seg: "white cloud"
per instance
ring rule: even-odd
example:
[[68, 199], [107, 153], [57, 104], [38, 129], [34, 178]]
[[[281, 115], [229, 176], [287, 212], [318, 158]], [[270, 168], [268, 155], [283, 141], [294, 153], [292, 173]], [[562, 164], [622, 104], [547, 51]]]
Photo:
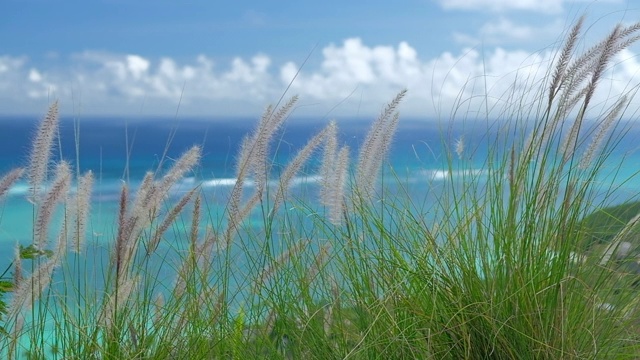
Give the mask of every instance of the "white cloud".
[[129, 71], [134, 77], [135, 79], [139, 79], [149, 69], [150, 63], [149, 61], [137, 55], [128, 55], [126, 57], [127, 67]]
[[439, 0], [440, 5], [445, 9], [450, 10], [486, 10], [494, 12], [503, 12], [511, 10], [519, 10], [532, 11], [544, 13], [558, 13], [562, 11], [563, 7], [563, 0]]
[[[405, 41], [393, 46], [386, 45], [370, 46], [358, 38], [349, 38], [342, 43], [325, 46], [319, 66], [300, 68], [293, 62], [275, 64], [266, 54], [258, 54], [250, 58], [234, 58], [227, 64], [219, 64], [203, 54], [191, 61], [178, 61], [169, 57], [153, 59], [134, 54], [116, 54], [88, 52], [73, 56], [67, 68], [36, 66], [26, 58], [0, 56], [0, 113], [39, 111], [49, 97], [59, 98], [64, 109], [80, 109], [87, 114], [172, 114], [181, 100], [181, 113], [191, 115], [258, 115], [267, 104], [276, 101], [292, 80], [290, 94], [300, 94], [302, 106], [296, 112], [317, 116], [332, 115], [339, 116], [375, 115], [401, 89], [407, 88], [409, 92], [400, 110], [406, 116], [447, 117], [459, 110], [471, 115], [489, 108], [493, 115], [500, 114], [499, 109], [515, 105], [508, 101], [533, 101], [533, 91], [543, 84], [554, 53], [550, 51], [534, 54], [525, 51], [500, 48], [468, 49], [461, 52], [446, 52], [429, 59], [420, 58], [418, 51]], [[618, 63], [602, 82], [603, 90], [597, 96], [597, 102], [607, 104], [608, 99], [636, 85], [640, 80], [640, 65], [631, 50], [624, 50], [617, 59]]]
[[556, 39], [563, 30], [565, 25], [559, 20], [542, 25], [532, 26], [513, 21], [505, 17], [501, 17], [497, 19], [487, 22], [481, 26], [476, 35], [471, 35], [458, 32], [454, 32], [454, 39], [459, 43], [467, 45], [477, 45], [481, 43], [485, 45], [525, 44], [534, 41], [548, 40], [550, 42]]
[[0, 56], [0, 74], [11, 72], [18, 70], [24, 66], [26, 59], [22, 57]]
[[490, 22], [483, 25], [480, 30], [481, 34], [485, 36], [496, 36], [500, 37], [507, 36], [513, 39], [520, 40], [527, 40], [534, 36], [534, 28], [528, 26], [524, 26], [516, 24], [505, 18], [501, 18], [496, 22]]
[[29, 111], [24, 107], [32, 105], [29, 99], [45, 98], [57, 89], [56, 85], [46, 81], [45, 75], [40, 71], [35, 68], [31, 67], [27, 69], [29, 61], [26, 57], [15, 57], [6, 55], [0, 57], [0, 100], [0, 113], [4, 112]]
[[[400, 43], [396, 48], [388, 46], [366, 47], [358, 38], [346, 40], [342, 46], [331, 45], [323, 51], [324, 57], [320, 69], [313, 71], [302, 70], [292, 85], [293, 92], [301, 94], [303, 98], [311, 98], [334, 104], [345, 100], [347, 109], [364, 108], [376, 111], [404, 87], [410, 91], [403, 109], [413, 115], [431, 116], [448, 114], [460, 99], [473, 99], [484, 90], [486, 84], [496, 101], [514, 85], [516, 74], [531, 71], [528, 67], [539, 67], [545, 60], [523, 51], [507, 51], [500, 48], [487, 52], [484, 58], [477, 50], [466, 50], [459, 54], [446, 52], [433, 59], [421, 61], [415, 49], [406, 43]], [[283, 82], [290, 80], [299, 69], [294, 63], [287, 63], [281, 70], [281, 78]], [[530, 80], [529, 74], [524, 79]]]
[[[486, 11], [498, 13], [502, 13], [512, 11], [520, 11], [533, 12], [545, 14], [557, 14], [564, 11], [565, 7], [572, 8], [574, 3], [585, 3], [592, 5], [597, 1], [589, 0], [437, 0], [441, 7], [446, 10], [481, 11]], [[596, 2], [605, 6], [609, 3], [621, 3], [621, 0], [600, 0]]]
[[42, 79], [42, 75], [35, 69], [30, 69], [28, 77], [29, 81], [34, 82], [40, 82]]
[[[368, 101], [378, 103], [382, 98], [389, 99], [396, 92], [406, 87], [418, 87], [425, 79], [425, 70], [417, 57], [417, 53], [407, 42], [401, 42], [397, 48], [389, 46], [381, 46], [371, 47], [365, 46], [359, 38], [352, 38], [344, 41], [343, 46], [330, 45], [323, 50], [324, 59], [319, 70], [309, 72], [304, 68], [292, 84], [293, 91], [321, 100], [330, 100], [339, 101], [346, 98], [356, 89], [362, 90]], [[281, 68], [280, 77], [282, 82], [289, 82], [298, 70], [298, 66], [290, 61]]]
[[107, 92], [107, 96], [121, 97], [134, 102], [141, 98], [152, 100], [178, 100], [184, 95], [183, 99], [186, 103], [194, 99], [241, 99], [250, 94], [258, 97], [264, 101], [264, 88], [269, 82], [271, 75], [269, 75], [270, 60], [266, 55], [257, 55], [248, 61], [241, 58], [234, 58], [228, 70], [218, 70], [212, 60], [203, 55], [197, 57], [193, 63], [179, 64], [173, 58], [165, 57], [155, 62], [138, 55], [119, 55], [88, 52], [75, 57], [79, 67], [83, 69], [75, 78], [75, 83], [82, 88], [84, 92]]

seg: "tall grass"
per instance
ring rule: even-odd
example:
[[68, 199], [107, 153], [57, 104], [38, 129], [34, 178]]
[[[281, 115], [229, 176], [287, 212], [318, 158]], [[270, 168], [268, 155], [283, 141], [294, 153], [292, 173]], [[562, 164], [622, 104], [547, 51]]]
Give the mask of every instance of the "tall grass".
[[[582, 219], [604, 203], [595, 194], [614, 191], [595, 182], [624, 132], [619, 122], [633, 94], [622, 95], [606, 112], [592, 113], [594, 94], [614, 56], [637, 40], [640, 24], [616, 27], [605, 39], [581, 53], [576, 53], [584, 20], [576, 22], [541, 88], [528, 89], [537, 96], [534, 103], [518, 107], [499, 132], [486, 132], [491, 147], [480, 172], [463, 160], [467, 151], [464, 137], [446, 146], [445, 182], [432, 204], [413, 198], [399, 177], [394, 192], [378, 179], [381, 172], [391, 171], [384, 163], [399, 120], [397, 110], [406, 91], [402, 91], [380, 112], [351, 167], [349, 148], [339, 143], [337, 123], [332, 122], [305, 145], [287, 166], [281, 167], [269, 158], [276, 133], [297, 101], [295, 97], [279, 108], [268, 107], [254, 131], [244, 139], [237, 158], [236, 179], [222, 217], [214, 214], [206, 193], [198, 185], [171, 198], [172, 190], [185, 175], [198, 172], [200, 147], [190, 149], [165, 172], [148, 172], [135, 192], [123, 183], [108, 258], [88, 261], [85, 240], [94, 174], [74, 175], [67, 162], [50, 160], [58, 124], [57, 103], [52, 104], [35, 137], [27, 173], [33, 210], [33, 244], [19, 244], [11, 268], [13, 279], [2, 278], [0, 293], [4, 295], [0, 351], [4, 358], [114, 359], [305, 358], [400, 358], [477, 359], [639, 358], [638, 299], [630, 284], [636, 279], [621, 271], [613, 254], [639, 220], [634, 216], [606, 246], [593, 246], [592, 229]], [[290, 184], [315, 152], [322, 158], [319, 197], [312, 201], [289, 192]], [[18, 168], [0, 179], [0, 197], [26, 172]], [[260, 228], [250, 225], [247, 220], [253, 213], [263, 219]], [[254, 182], [253, 193], [245, 193], [247, 181]], [[51, 285], [56, 271], [63, 281]], [[588, 128], [588, 119], [595, 120], [596, 129]], [[62, 222], [51, 221], [59, 213]]]

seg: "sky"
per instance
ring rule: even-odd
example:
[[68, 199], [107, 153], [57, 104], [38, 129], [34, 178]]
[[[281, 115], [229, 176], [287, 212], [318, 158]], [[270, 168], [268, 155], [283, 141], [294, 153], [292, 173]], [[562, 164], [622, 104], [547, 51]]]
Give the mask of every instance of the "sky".
[[[519, 89], [544, 87], [545, 75], [572, 24], [581, 14], [587, 14], [584, 39], [578, 49], [586, 49], [619, 23], [629, 24], [640, 19], [640, 0], [503, 0], [291, 1], [240, 0], [236, 1], [100, 0], [3, 0], [0, 4], [0, 115], [43, 115], [49, 103], [57, 98], [64, 116], [194, 116], [212, 118], [259, 116], [268, 105], [297, 94], [300, 98], [295, 114], [320, 118], [346, 116], [359, 117], [376, 115], [403, 88], [409, 92], [399, 111], [405, 116], [425, 118], [466, 117], [488, 112], [496, 113]], [[632, 46], [617, 56], [596, 98], [604, 107], [625, 91], [632, 91], [640, 82], [640, 46]]]

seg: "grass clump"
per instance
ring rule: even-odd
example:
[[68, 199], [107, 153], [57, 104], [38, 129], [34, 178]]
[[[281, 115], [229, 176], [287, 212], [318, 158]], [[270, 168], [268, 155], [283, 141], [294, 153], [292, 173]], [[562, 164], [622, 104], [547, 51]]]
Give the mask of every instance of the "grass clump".
[[[402, 91], [382, 111], [367, 135], [352, 168], [349, 148], [339, 143], [337, 123], [332, 122], [309, 141], [285, 167], [270, 160], [271, 145], [298, 98], [266, 110], [255, 130], [243, 140], [237, 159], [235, 181], [229, 193], [224, 215], [212, 214], [209, 194], [197, 185], [176, 195], [171, 192], [187, 174], [197, 173], [202, 150], [196, 146], [174, 161], [167, 171], [148, 172], [135, 192], [123, 183], [108, 258], [87, 262], [86, 226], [91, 202], [92, 173], [74, 175], [69, 164], [50, 160], [57, 127], [57, 103], [52, 105], [36, 136], [27, 173], [34, 218], [33, 243], [19, 246], [10, 269], [2, 276], [0, 294], [10, 293], [0, 308], [3, 323], [0, 350], [5, 358], [115, 359], [296, 358], [402, 359], [406, 358], [479, 359], [637, 358], [640, 354], [637, 319], [638, 298], [633, 286], [634, 276], [622, 269], [617, 251], [639, 221], [637, 203], [600, 211], [623, 226], [609, 227], [610, 221], [589, 213], [600, 206], [596, 194], [615, 190], [597, 185], [607, 160], [622, 135], [619, 121], [632, 95], [623, 95], [599, 115], [592, 112], [594, 94], [614, 56], [638, 39], [639, 24], [615, 27], [605, 39], [581, 53], [576, 53], [583, 23], [581, 18], [570, 32], [543, 85], [530, 106], [512, 99], [519, 108], [507, 121], [499, 121], [500, 131], [487, 133], [488, 153], [480, 172], [465, 161], [465, 139], [460, 137], [446, 154], [442, 181], [433, 202], [426, 203], [412, 196], [408, 185], [397, 178], [396, 191], [378, 181], [399, 120], [397, 110], [406, 91]], [[319, 198], [313, 201], [288, 191], [292, 182], [314, 153], [321, 155]], [[24, 174], [19, 168], [0, 179], [0, 197]], [[588, 247], [596, 238], [610, 245], [600, 248]], [[258, 214], [260, 226], [251, 226], [248, 218]], [[51, 285], [54, 274], [62, 279]]]

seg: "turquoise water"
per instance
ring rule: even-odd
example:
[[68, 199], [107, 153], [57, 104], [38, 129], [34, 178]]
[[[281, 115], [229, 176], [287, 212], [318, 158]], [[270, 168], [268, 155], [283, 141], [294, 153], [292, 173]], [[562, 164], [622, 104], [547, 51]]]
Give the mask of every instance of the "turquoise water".
[[[234, 181], [235, 156], [242, 138], [252, 130], [256, 122], [252, 119], [214, 120], [198, 119], [121, 119], [98, 118], [82, 120], [79, 124], [79, 155], [76, 157], [76, 139], [73, 120], [63, 119], [61, 123], [59, 146], [54, 152], [56, 159], [61, 157], [80, 167], [81, 172], [92, 170], [96, 176], [88, 236], [89, 242], [108, 247], [114, 238], [119, 192], [123, 182], [129, 183], [132, 195], [146, 171], [157, 170], [162, 154], [166, 152], [165, 168], [184, 151], [198, 143], [204, 148], [201, 166], [173, 189], [174, 200], [195, 184], [201, 184], [210, 210], [215, 214], [222, 214]], [[384, 183], [392, 193], [398, 182], [409, 189], [412, 199], [426, 199], [437, 194], [440, 184], [451, 178], [459, 178], [466, 174], [482, 175], [486, 170], [487, 149], [494, 145], [498, 130], [487, 130], [484, 121], [453, 126], [426, 119], [403, 119], [396, 134], [384, 172]], [[29, 245], [31, 239], [33, 207], [26, 199], [27, 183], [18, 183], [0, 204], [0, 268], [8, 264], [15, 244]], [[611, 202], [620, 202], [639, 193], [640, 185], [637, 180], [626, 181], [640, 170], [640, 155], [638, 151], [640, 127], [634, 126], [617, 146], [615, 151], [604, 166], [603, 176], [597, 180], [604, 189], [614, 182], [619, 188]], [[36, 118], [0, 118], [0, 175], [17, 166], [25, 166], [28, 158], [31, 137], [37, 125]], [[292, 118], [276, 137], [273, 144], [275, 164], [274, 176], [311, 137], [326, 125], [327, 121]], [[351, 159], [355, 159], [372, 121], [363, 119], [338, 119], [340, 144], [351, 146]], [[317, 155], [294, 182], [292, 193], [307, 196], [310, 202], [316, 201], [318, 159]], [[465, 148], [462, 161], [453, 157], [462, 170], [447, 171], [445, 151], [453, 152], [455, 140], [464, 138]], [[158, 169], [159, 177], [164, 169]]]

